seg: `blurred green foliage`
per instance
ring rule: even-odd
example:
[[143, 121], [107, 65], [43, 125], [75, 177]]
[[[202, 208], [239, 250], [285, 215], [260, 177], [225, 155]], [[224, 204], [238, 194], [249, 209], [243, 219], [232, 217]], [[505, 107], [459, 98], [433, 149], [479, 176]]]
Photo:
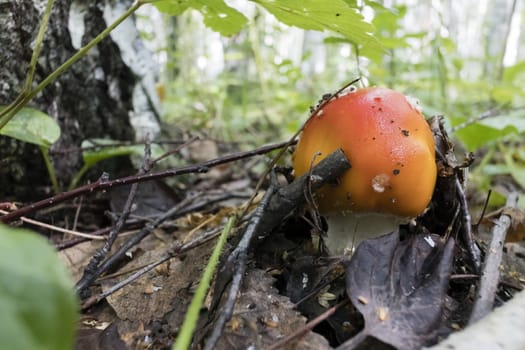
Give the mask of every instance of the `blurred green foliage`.
[[[381, 46], [371, 34], [373, 26], [365, 21], [357, 9], [340, 0], [324, 3], [317, 1], [274, 1], [253, 0], [261, 7], [247, 6], [250, 20], [244, 29], [231, 38], [221, 38], [224, 69], [211, 79], [204, 77], [206, 73], [196, 58], [201, 56], [202, 64], [212, 64], [215, 52], [202, 47], [203, 42], [212, 45], [209, 40], [219, 41], [201, 28], [201, 19], [195, 19], [195, 13], [187, 12], [177, 18], [177, 28], [174, 36], [175, 50], [168, 50], [167, 76], [172, 78], [167, 82], [168, 98], [165, 102], [166, 120], [184, 129], [205, 130], [214, 137], [228, 140], [262, 142], [279, 139], [296, 131], [304, 119], [305, 113], [315, 101], [319, 90], [315, 88], [316, 81], [321, 80], [321, 76], [314, 77], [306, 75], [301, 68], [301, 63], [308, 59], [312, 52], [301, 52], [299, 60], [294, 61], [279, 54], [274, 41], [290, 29], [282, 23], [305, 29], [337, 32], [341, 37], [358, 45], [365, 45], [375, 52], [381, 52]], [[223, 34], [231, 34], [241, 28], [236, 23], [221, 22], [221, 28], [206, 22], [209, 12], [190, 5], [191, 1], [185, 1], [186, 6], [199, 10], [205, 25]], [[162, 11], [171, 14], [179, 14], [183, 10], [180, 2], [167, 1], [156, 6]], [[340, 82], [324, 84], [330, 92]], [[278, 20], [269, 20], [269, 13], [273, 14]]]
[[55, 251], [44, 238], [31, 231], [0, 225], [0, 247], [2, 251], [0, 258], [0, 321], [2, 325], [0, 329], [0, 350], [25, 349], [54, 350], [68, 350], [73, 348], [74, 338], [78, 320], [78, 300], [70, 277]]
[[[329, 12], [303, 10], [300, 21], [295, 16], [297, 12], [282, 9], [281, 2], [253, 1], [260, 5], [239, 10], [249, 20], [242, 30], [236, 27], [234, 36], [218, 38], [202, 29], [202, 20], [190, 11], [178, 17], [167, 55], [166, 78], [167, 97], [164, 101], [165, 121], [187, 130], [197, 130], [219, 139], [256, 145], [282, 139], [293, 134], [308, 117], [308, 110], [325, 93], [334, 91], [358, 76], [362, 77], [362, 84], [387, 86], [419, 98], [426, 116], [444, 115], [449, 132], [455, 140], [458, 153], [475, 152], [478, 160], [472, 170], [473, 185], [482, 192], [494, 187], [494, 177], [510, 176], [516, 186], [524, 187], [525, 162], [521, 138], [525, 130], [525, 60], [509, 66], [503, 64], [505, 44], [497, 53], [490, 54], [491, 25], [487, 19], [479, 19], [483, 31], [479, 45], [484, 56], [467, 53], [453, 34], [454, 24], [436, 4], [441, 2], [427, 2], [431, 18], [417, 18], [414, 7], [409, 7], [400, 1], [394, 6], [386, 7], [379, 1], [358, 1], [346, 0], [332, 6], [344, 6], [350, 13], [365, 14], [375, 29], [372, 36], [383, 46], [379, 51], [369, 38], [372, 26], [359, 25], [351, 30], [354, 35], [346, 35], [323, 21]], [[310, 31], [297, 32], [282, 23], [325, 32], [320, 40]], [[209, 66], [221, 61], [212, 56], [221, 51], [223, 65], [214, 73], [207, 72]], [[203, 46], [199, 42], [218, 43], [222, 51]], [[289, 51], [283, 50], [282, 39], [291, 37]], [[501, 197], [496, 195], [493, 204], [501, 205]], [[307, 2], [308, 6], [319, 6], [320, 2]], [[311, 21], [321, 23], [318, 27], [312, 26]], [[304, 41], [302, 45], [296, 45], [298, 40]], [[293, 1], [290, 6], [300, 6]], [[300, 50], [294, 54], [291, 49]]]

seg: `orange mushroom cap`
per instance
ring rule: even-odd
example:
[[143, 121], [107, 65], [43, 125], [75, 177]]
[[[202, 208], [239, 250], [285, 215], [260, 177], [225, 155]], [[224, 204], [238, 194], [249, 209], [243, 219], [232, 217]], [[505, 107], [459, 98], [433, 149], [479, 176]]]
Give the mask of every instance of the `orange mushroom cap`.
[[306, 173], [312, 166], [340, 147], [349, 160], [351, 167], [341, 178], [337, 185], [327, 184], [317, 192], [317, 200], [321, 213], [348, 212], [376, 212], [405, 217], [415, 217], [424, 211], [431, 199], [437, 176], [433, 135], [423, 115], [403, 94], [389, 89], [372, 87], [357, 90], [330, 101], [318, 112], [307, 121], [293, 156], [293, 165], [296, 177]]

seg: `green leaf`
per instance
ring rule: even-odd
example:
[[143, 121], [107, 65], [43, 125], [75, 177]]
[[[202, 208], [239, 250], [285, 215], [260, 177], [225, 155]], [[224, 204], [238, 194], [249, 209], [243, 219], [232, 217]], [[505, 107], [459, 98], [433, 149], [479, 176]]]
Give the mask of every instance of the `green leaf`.
[[240, 31], [247, 22], [247, 18], [242, 14], [233, 8], [229, 6], [222, 0], [206, 1], [208, 0], [168, 0], [154, 3], [157, 8], [162, 12], [172, 15], [179, 15], [189, 8], [192, 8], [200, 12], [204, 18], [204, 24], [214, 31], [216, 31], [225, 36], [230, 36]]
[[[139, 144], [135, 145], [123, 145], [122, 142], [109, 139], [89, 139], [83, 141], [81, 145], [83, 152], [82, 154], [84, 163], [89, 166], [101, 161], [107, 159], [119, 156], [132, 155], [144, 156], [144, 145]], [[164, 152], [162, 148], [158, 145], [154, 144], [151, 147], [152, 158], [159, 158]]]
[[515, 111], [508, 114], [485, 119], [479, 122], [480, 124], [499, 130], [506, 130], [512, 131], [517, 133], [521, 133], [525, 132], [525, 120], [523, 111]]
[[512, 156], [512, 154], [506, 153], [504, 155], [505, 163], [507, 166], [511, 175], [516, 182], [523, 188], [525, 188], [525, 164], [523, 163], [515, 162]]
[[518, 100], [521, 96], [521, 98], [525, 97], [525, 92], [520, 85], [498, 84], [492, 89], [491, 94], [492, 99], [500, 104], [509, 104]]
[[225, 36], [230, 36], [240, 31], [247, 22], [247, 18], [235, 9], [228, 6], [221, 0], [208, 1], [206, 0], [194, 0], [194, 4], [192, 6], [203, 14], [204, 18], [204, 24], [213, 30], [216, 31]]
[[7, 349], [69, 350], [73, 348], [74, 337], [78, 316], [77, 312], [78, 306], [77, 298], [71, 281], [56, 253], [43, 238], [27, 230], [15, 229], [0, 224], [0, 303], [0, 349]]
[[409, 43], [407, 42], [406, 37], [399, 37], [401, 38], [390, 37], [388, 38], [386, 37], [380, 39], [383, 46], [390, 49], [405, 48], [410, 47]]
[[337, 33], [341, 35], [355, 44], [382, 50], [381, 46], [377, 40], [371, 34], [374, 30], [373, 26], [365, 21], [362, 15], [355, 9], [350, 7], [342, 0], [332, 0], [328, 1], [310, 0], [251, 0], [263, 7], [272, 14], [280, 21], [287, 25], [294, 26], [304, 29], [322, 31], [328, 30]]
[[[14, 138], [26, 142], [38, 145], [43, 147], [48, 148], [60, 138], [60, 128], [55, 120], [46, 114], [36, 109], [26, 107], [21, 109], [0, 131], [0, 134]], [[1, 105], [0, 110], [1, 112], [5, 107]]]
[[174, 16], [182, 14], [186, 10], [188, 9], [189, 5], [189, 0], [165, 0], [163, 1], [158, 1], [151, 3], [161, 12], [170, 15]]
[[[473, 124], [471, 124], [455, 132], [455, 136], [464, 143], [468, 150], [473, 151], [483, 146], [500, 140], [504, 137], [511, 134], [524, 133], [525, 131], [525, 119], [523, 116], [523, 112], [518, 110], [505, 115], [496, 116], [492, 118], [483, 119]], [[483, 138], [479, 136], [483, 134]]]
[[501, 175], [505, 175], [509, 174], [509, 170], [507, 166], [503, 164], [485, 164], [480, 171], [482, 175], [492, 177]]
[[407, 9], [405, 5], [397, 5], [393, 7], [388, 9], [384, 7], [380, 8], [375, 8], [375, 13], [374, 17], [372, 21], [373, 25], [380, 29], [381, 33], [389, 33], [390, 35], [394, 35], [396, 31], [401, 27], [399, 23], [400, 19], [404, 17]]
[[516, 78], [523, 77], [525, 74], [525, 60], [519, 62], [514, 65], [506, 67], [505, 68], [503, 74], [503, 81], [507, 83], [518, 83]]
[[[474, 151], [485, 145], [498, 140], [507, 135], [516, 131], [516, 129], [512, 126], [508, 126], [502, 129], [495, 128], [490, 126], [484, 125], [480, 123], [476, 123], [467, 126], [455, 132], [455, 136], [462, 142], [469, 151]], [[480, 137], [481, 134], [484, 137]]]

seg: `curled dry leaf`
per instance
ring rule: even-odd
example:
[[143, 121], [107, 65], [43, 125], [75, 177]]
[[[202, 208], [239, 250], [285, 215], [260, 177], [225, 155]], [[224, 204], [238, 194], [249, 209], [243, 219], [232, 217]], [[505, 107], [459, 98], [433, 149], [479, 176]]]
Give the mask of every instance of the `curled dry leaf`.
[[443, 303], [447, 289], [453, 255], [454, 240], [450, 239], [446, 243], [437, 235], [417, 235], [400, 242], [398, 231], [375, 239], [363, 241], [348, 264], [346, 282], [348, 295], [353, 304], [363, 315], [365, 322], [365, 327], [359, 334], [342, 345], [339, 349], [355, 349], [369, 336], [400, 349], [417, 349], [434, 341], [442, 316]]

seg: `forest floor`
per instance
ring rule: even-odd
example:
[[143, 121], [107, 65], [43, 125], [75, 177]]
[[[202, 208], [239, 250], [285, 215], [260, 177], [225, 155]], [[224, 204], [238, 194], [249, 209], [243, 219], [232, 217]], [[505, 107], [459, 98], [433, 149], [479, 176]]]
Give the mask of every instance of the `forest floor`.
[[[245, 152], [207, 140], [194, 140], [183, 157], [189, 165], [182, 172], [172, 171], [177, 177], [164, 176], [134, 185], [98, 187], [104, 180], [91, 184], [93, 193], [39, 213], [37, 219], [72, 229], [66, 234], [47, 228], [38, 229], [51, 238], [75, 280], [82, 302], [82, 314], [76, 349], [169, 349], [176, 338], [198, 284], [219, 236], [229, 218], [237, 216], [237, 224], [230, 234], [200, 314], [193, 340], [193, 349], [329, 349], [334, 348], [415, 349], [434, 344], [448, 335], [467, 326], [475, 312], [485, 315], [482, 304], [499, 306], [512, 298], [525, 285], [525, 267], [523, 213], [515, 208], [510, 194], [508, 207], [484, 215], [482, 220], [473, 220], [469, 213], [469, 192], [463, 191], [463, 168], [468, 165], [456, 161], [444, 135], [440, 135], [440, 175], [430, 209], [413, 223], [387, 235], [363, 242], [352, 256], [330, 256], [322, 249], [323, 225], [304, 197], [308, 177], [291, 180], [289, 169], [281, 168], [268, 177], [261, 176], [277, 150], [284, 148], [284, 143]], [[313, 170], [321, 184], [342, 169], [340, 160], [320, 165]], [[491, 240], [497, 234], [509, 237], [507, 244], [491, 246]], [[90, 236], [80, 236], [81, 232], [90, 232]]]

